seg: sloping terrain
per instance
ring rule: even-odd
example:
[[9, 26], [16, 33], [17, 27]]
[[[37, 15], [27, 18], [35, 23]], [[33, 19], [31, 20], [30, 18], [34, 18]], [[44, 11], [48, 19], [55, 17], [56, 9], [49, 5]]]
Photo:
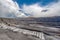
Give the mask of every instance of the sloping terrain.
[[[12, 38], [12, 40], [25, 40], [23, 39], [26, 36], [26, 40], [29, 40], [30, 39], [30, 40], [40, 40], [41, 39], [41, 40], [45, 40], [46, 39], [46, 40], [55, 40], [56, 39], [56, 40], [59, 40], [60, 39], [60, 28], [59, 28], [60, 26], [54, 25], [54, 26], [50, 26], [54, 24], [59, 24], [60, 25], [60, 23], [59, 22], [51, 22], [52, 21], [48, 22], [48, 21], [38, 21], [38, 20], [42, 20], [42, 18], [40, 19], [39, 18], [18, 18], [16, 19], [16, 18], [0, 18], [0, 28], [1, 28], [1, 31], [4, 29], [3, 33], [4, 33], [4, 35], [7, 34], [7, 33], [4, 32], [6, 30], [8, 31], [8, 35], [10, 35], [9, 37], [11, 37], [5, 40], [8, 40], [8, 39], [11, 40], [10, 38]], [[18, 37], [15, 39], [15, 35]], [[12, 34], [11, 33], [10, 31], [12, 31]], [[23, 34], [20, 33], [22, 32]], [[0, 32], [2, 34], [2, 32]], [[15, 34], [16, 32], [17, 34]], [[40, 33], [42, 33], [41, 35]], [[18, 36], [19, 34], [20, 36]], [[27, 38], [29, 36], [29, 38]], [[42, 35], [43, 37], [41, 37]], [[29, 35], [27, 36], [27, 35]], [[32, 35], [30, 36], [30, 35]], [[22, 37], [22, 39], [21, 38]], [[43, 19], [44, 20], [44, 19]], [[48, 25], [49, 24], [49, 25]], [[55, 27], [56, 26], [56, 27]], [[18, 32], [18, 33], [17, 32]], [[10, 33], [10, 34], [9, 33]], [[13, 34], [13, 35], [12, 35]], [[21, 35], [20, 34], [21, 34]], [[40, 34], [40, 35], [39, 35]], [[12, 36], [11, 35], [12, 35]], [[22, 35], [22, 36], [21, 35]], [[44, 35], [44, 36], [43, 35]], [[7, 36], [6, 36], [7, 37]], [[14, 37], [13, 37], [14, 36]], [[20, 36], [21, 36], [21, 37]], [[3, 37], [2, 37], [3, 38]], [[41, 37], [41, 38], [40, 37]], [[19, 39], [20, 38], [20, 39]], [[1, 40], [2, 40], [2, 39]]]

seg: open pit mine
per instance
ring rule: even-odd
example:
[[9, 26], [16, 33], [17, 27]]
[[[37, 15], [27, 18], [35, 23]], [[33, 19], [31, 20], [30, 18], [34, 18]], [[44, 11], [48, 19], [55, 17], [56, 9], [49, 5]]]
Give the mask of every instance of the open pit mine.
[[48, 19], [45, 18], [46, 19], [42, 18], [0, 18], [0, 40], [60, 40], [60, 22], [54, 22], [57, 20], [53, 21], [50, 20], [51, 18], [49, 20], [51, 21], [48, 21]]

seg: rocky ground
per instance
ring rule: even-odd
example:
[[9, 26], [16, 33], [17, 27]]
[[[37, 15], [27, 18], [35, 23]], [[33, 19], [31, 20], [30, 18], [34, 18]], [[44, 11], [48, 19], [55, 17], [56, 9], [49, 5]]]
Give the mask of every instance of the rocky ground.
[[0, 27], [0, 40], [45, 40], [44, 37], [43, 33], [33, 31], [22, 29], [18, 28], [5, 25], [0, 23], [1, 24]]
[[26, 19], [20, 20], [22, 19], [18, 20], [12, 19], [0, 18], [0, 40], [60, 40], [60, 28], [51, 27], [47, 27], [40, 24], [42, 23], [36, 23], [36, 21], [33, 21], [29, 19], [27, 21]]
[[7, 30], [0, 29], [0, 40], [39, 40], [33, 37], [30, 37], [21, 33], [17, 33]]
[[60, 40], [60, 37], [58, 36], [47, 35], [41, 32], [39, 32], [27, 30], [14, 27], [11, 27], [10, 25], [10, 27], [0, 23], [1, 24], [0, 27], [0, 40]]

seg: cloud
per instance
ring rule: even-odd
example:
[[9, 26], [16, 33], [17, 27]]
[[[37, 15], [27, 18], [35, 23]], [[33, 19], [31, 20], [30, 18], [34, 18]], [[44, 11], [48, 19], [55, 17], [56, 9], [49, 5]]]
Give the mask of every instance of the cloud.
[[18, 7], [20, 6], [16, 3], [18, 2], [14, 2], [11, 0], [0, 0], [0, 17], [9, 17], [7, 18], [11, 17], [9, 18], [16, 17], [22, 17], [27, 16], [22, 12], [18, 10], [22, 10]]
[[60, 1], [55, 3], [52, 3], [48, 5], [43, 7], [38, 4], [40, 3], [36, 3], [31, 5], [25, 5], [25, 3], [22, 7], [22, 10], [17, 3], [17, 2], [12, 1], [14, 0], [0, 0], [0, 17], [9, 17], [7, 18], [11, 17], [9, 18], [18, 17], [31, 17], [29, 16], [36, 17], [47, 17], [60, 16]]
[[58, 2], [49, 4], [49, 5], [42, 7], [37, 3], [35, 4], [29, 5], [25, 5], [24, 3], [23, 10], [24, 12], [29, 14], [33, 17], [51, 17], [56, 16], [60, 16], [60, 1]]

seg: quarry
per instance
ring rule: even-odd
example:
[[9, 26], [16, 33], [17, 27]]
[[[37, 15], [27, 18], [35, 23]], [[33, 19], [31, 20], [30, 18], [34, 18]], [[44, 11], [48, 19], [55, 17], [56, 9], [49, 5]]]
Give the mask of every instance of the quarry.
[[0, 40], [60, 40], [60, 28], [52, 26], [54, 27], [49, 26], [51, 25], [46, 25], [49, 23], [49, 24], [53, 23], [51, 24], [55, 24], [57, 23], [50, 22], [44, 22], [40, 21], [40, 22], [35, 19], [37, 18], [19, 18], [21, 19], [17, 18], [19, 19], [13, 18], [0, 18]]

